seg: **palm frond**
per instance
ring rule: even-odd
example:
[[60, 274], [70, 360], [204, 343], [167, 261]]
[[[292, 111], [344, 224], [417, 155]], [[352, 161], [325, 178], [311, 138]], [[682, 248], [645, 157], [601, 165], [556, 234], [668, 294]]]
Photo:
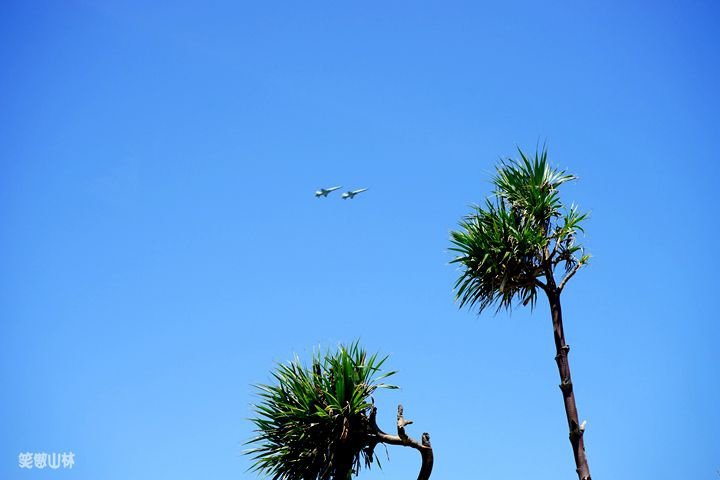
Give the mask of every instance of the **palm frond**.
[[461, 220], [459, 230], [451, 232], [451, 250], [458, 255], [450, 262], [461, 266], [461, 274], [455, 284], [456, 299], [461, 307], [477, 307], [480, 312], [492, 305], [497, 305], [497, 309], [510, 308], [515, 301], [534, 306], [539, 288], [543, 288], [549, 265], [551, 270], [563, 260], [566, 269], [570, 269], [582, 259], [586, 262], [582, 248], [574, 243], [576, 232], [583, 232], [581, 224], [588, 214], [580, 214], [574, 205], [567, 212], [560, 199], [558, 187], [577, 178], [573, 175], [553, 168], [548, 163], [547, 150], [537, 151], [531, 158], [518, 148], [520, 159], [500, 160], [493, 182], [495, 187], [494, 196], [486, 200], [483, 206], [473, 206], [473, 212]]
[[257, 435], [246, 443], [256, 446], [246, 451], [254, 460], [253, 469], [277, 480], [328, 480], [337, 478], [338, 473], [350, 464], [353, 472], [358, 473], [362, 463], [368, 468], [376, 459], [372, 448], [368, 448], [368, 421], [373, 392], [381, 388], [398, 388], [380, 381], [396, 372], [381, 373], [381, 368], [387, 357], [380, 358], [377, 354], [368, 355], [357, 341], [348, 346], [340, 346], [338, 351], [314, 355], [310, 368], [305, 368], [297, 357], [287, 364], [278, 365], [272, 373], [275, 384], [256, 386], [261, 402], [254, 406], [256, 417], [251, 419], [255, 426]]

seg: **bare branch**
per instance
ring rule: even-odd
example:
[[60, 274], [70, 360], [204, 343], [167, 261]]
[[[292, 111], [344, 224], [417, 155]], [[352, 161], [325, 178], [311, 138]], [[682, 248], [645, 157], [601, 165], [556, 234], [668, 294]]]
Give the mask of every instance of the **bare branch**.
[[403, 406], [398, 404], [397, 423], [397, 428], [398, 436], [405, 441], [409, 441], [409, 438], [405, 431], [405, 426], [412, 424], [414, 422], [411, 420], [405, 420], [403, 416]]
[[558, 294], [561, 293], [565, 285], [574, 274], [582, 267], [584, 263], [579, 261], [565, 277], [561, 282], [558, 288]]
[[427, 432], [423, 433], [422, 439], [422, 443], [415, 440], [408, 436], [405, 431], [405, 426], [414, 423], [411, 421], [405, 420], [403, 416], [403, 407], [399, 404], [397, 418], [397, 427], [398, 435], [391, 435], [384, 432], [377, 426], [376, 417], [377, 408], [373, 407], [370, 413], [369, 419], [370, 427], [378, 442], [393, 445], [407, 446], [415, 449], [420, 452], [422, 460], [422, 465], [418, 476], [418, 480], [429, 480], [433, 465], [434, 460], [432, 448], [430, 442], [430, 437]]
[[558, 249], [560, 243], [558, 238], [554, 237], [554, 241], [555, 241], [552, 251], [546, 259], [546, 261], [549, 261], [555, 263], [553, 259], [557, 253]]

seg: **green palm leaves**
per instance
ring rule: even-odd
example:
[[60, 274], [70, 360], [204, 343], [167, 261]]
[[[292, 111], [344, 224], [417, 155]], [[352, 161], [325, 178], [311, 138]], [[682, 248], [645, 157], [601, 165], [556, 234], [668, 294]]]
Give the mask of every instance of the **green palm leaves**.
[[387, 357], [380, 358], [375, 354], [370, 356], [356, 342], [347, 347], [341, 346], [337, 352], [314, 355], [311, 368], [304, 367], [297, 358], [288, 364], [279, 365], [272, 375], [277, 383], [273, 385], [257, 385], [261, 402], [254, 407], [257, 417], [252, 419], [258, 435], [247, 443], [258, 445], [247, 452], [255, 461], [253, 468], [277, 480], [315, 480], [344, 479], [359, 471], [362, 462], [368, 468], [374, 459], [371, 427], [369, 423], [373, 392], [379, 388], [397, 388], [381, 382], [396, 372], [381, 374], [380, 370]]
[[[484, 206], [475, 206], [474, 211], [460, 222], [460, 230], [451, 232], [452, 250], [459, 255], [451, 262], [461, 265], [462, 273], [455, 285], [456, 297], [461, 306], [477, 306], [481, 311], [494, 303], [499, 309], [511, 307], [514, 301], [534, 305], [538, 289], [557, 288], [558, 293], [577, 269], [589, 260], [589, 255], [584, 255], [581, 246], [575, 244], [575, 234], [582, 229], [581, 224], [588, 214], [580, 214], [575, 206], [566, 209], [561, 202], [558, 189], [563, 184], [577, 178], [573, 175], [549, 167], [547, 160], [547, 150], [537, 151], [531, 159], [519, 149], [520, 159], [507, 159], [500, 162], [494, 180], [494, 198], [487, 200]], [[567, 275], [558, 288], [548, 284], [555, 267], [562, 262]]]

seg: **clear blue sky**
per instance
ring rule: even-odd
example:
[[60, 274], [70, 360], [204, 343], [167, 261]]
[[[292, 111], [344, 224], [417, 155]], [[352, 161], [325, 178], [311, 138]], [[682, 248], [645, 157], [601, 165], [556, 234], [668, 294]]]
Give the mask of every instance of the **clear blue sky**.
[[[584, 241], [594, 258], [564, 292], [566, 326], [580, 417], [589, 420], [585, 442], [594, 479], [716, 479], [720, 468], [720, 328], [717, 311], [717, 222], [720, 55], [720, 10], [712, 1], [665, 2], [201, 2], [81, 1], [2, 3], [0, 21], [0, 479], [60, 478], [98, 480], [254, 478], [241, 451], [251, 432], [252, 383], [265, 382], [274, 363], [360, 337], [367, 348], [389, 354], [402, 389], [379, 396], [381, 424], [392, 427], [395, 404], [404, 403], [414, 436], [429, 430], [437, 456], [433, 478], [576, 479], [564, 416], [547, 305], [496, 316], [457, 310], [451, 288], [457, 273], [449, 264], [449, 232], [472, 203], [483, 201], [496, 159], [547, 140], [554, 163], [579, 175], [580, 181], [564, 189], [563, 198], [593, 212]], [[75, 469], [55, 472], [19, 470], [16, 456], [22, 452], [75, 452]], [[384, 470], [361, 474], [364, 479], [416, 478], [417, 452], [395, 448]], [[315, 188], [337, 184], [371, 189], [352, 201], [313, 198]]]

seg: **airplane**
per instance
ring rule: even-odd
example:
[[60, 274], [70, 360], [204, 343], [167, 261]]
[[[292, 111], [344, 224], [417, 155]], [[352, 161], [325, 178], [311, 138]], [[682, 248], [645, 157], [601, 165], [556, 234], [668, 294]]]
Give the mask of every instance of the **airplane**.
[[343, 193], [341, 197], [343, 199], [353, 199], [355, 195], [356, 195], [369, 189], [367, 188], [362, 188], [364, 189], [360, 189]]
[[336, 187], [325, 188], [321, 188], [315, 192], [315, 196], [317, 197], [321, 197], [322, 196], [327, 198], [328, 194], [338, 189], [342, 188], [342, 186], [334, 186]]

